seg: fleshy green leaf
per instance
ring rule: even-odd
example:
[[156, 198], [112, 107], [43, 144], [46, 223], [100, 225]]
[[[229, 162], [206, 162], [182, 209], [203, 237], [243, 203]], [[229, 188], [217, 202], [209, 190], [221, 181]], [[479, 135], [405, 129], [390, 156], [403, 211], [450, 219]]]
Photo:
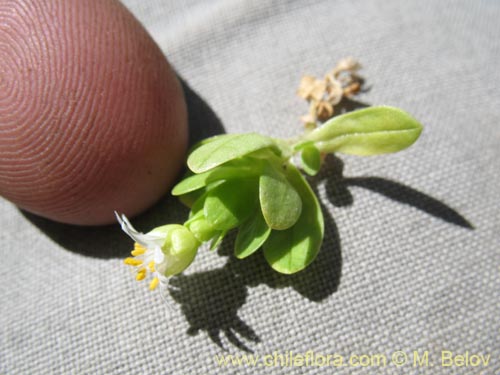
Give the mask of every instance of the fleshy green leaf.
[[316, 256], [321, 246], [324, 232], [324, 223], [320, 205], [314, 193], [307, 182], [301, 174], [295, 167], [290, 165], [287, 171], [287, 176], [289, 180], [299, 194], [302, 200], [303, 206], [302, 212], [296, 224], [289, 229], [280, 231], [274, 229], [263, 246], [265, 258], [272, 268], [281, 273], [290, 274], [300, 271], [312, 262]]
[[253, 215], [252, 215], [240, 226], [235, 243], [235, 254], [237, 258], [242, 259], [250, 255], [260, 248], [270, 234], [271, 230], [266, 223], [259, 207], [258, 206]]
[[302, 202], [300, 196], [284, 175], [285, 170], [278, 170], [269, 165], [264, 171], [259, 180], [259, 198], [263, 216], [268, 226], [273, 229], [282, 230], [286, 229], [295, 224], [299, 217], [302, 209]]
[[214, 250], [217, 248], [224, 238], [227, 232], [228, 231], [222, 231], [215, 237], [214, 237], [210, 244], [210, 250]]
[[186, 205], [191, 208], [190, 214], [190, 218], [199, 211], [203, 210], [204, 202], [209, 191], [213, 189], [219, 185], [225, 182], [224, 180], [219, 180], [210, 183], [203, 188], [184, 194], [179, 196], [180, 201]]
[[201, 173], [207, 171], [236, 158], [244, 156], [252, 152], [268, 147], [275, 148], [275, 142], [270, 138], [254, 133], [247, 134], [238, 134], [219, 136], [213, 141], [204, 144], [195, 149], [189, 156], [187, 162], [189, 168], [196, 173]]
[[203, 210], [199, 210], [188, 219], [183, 225], [190, 230], [197, 239], [201, 242], [205, 242], [209, 240], [215, 236], [219, 231], [215, 230], [205, 218]]
[[302, 166], [303, 170], [308, 174], [312, 176], [316, 175], [319, 171], [321, 167], [321, 157], [320, 152], [314, 145], [310, 145], [303, 148], [301, 152], [301, 156]]
[[189, 219], [188, 221], [195, 217], [195, 216], [201, 212], [203, 212], [205, 201], [208, 194], [208, 192], [205, 192], [199, 196], [194, 202], [191, 207], [191, 209], [189, 215]]
[[194, 203], [205, 193], [205, 189], [198, 189], [198, 190], [179, 196], [179, 200], [186, 206], [190, 208], [193, 207]]
[[205, 217], [215, 229], [226, 231], [231, 229], [242, 223], [253, 211], [257, 203], [257, 183], [256, 179], [239, 179], [235, 180], [228, 180], [215, 187], [207, 193], [203, 208]]
[[175, 196], [179, 196], [185, 194], [195, 191], [204, 187], [208, 184], [208, 180], [210, 176], [212, 171], [199, 174], [194, 174], [190, 176], [186, 177], [173, 187], [171, 194]]
[[248, 177], [259, 173], [259, 167], [256, 163], [252, 165], [249, 162], [248, 165], [234, 166], [220, 166], [209, 171], [198, 174], [191, 175], [185, 178], [176, 185], [172, 190], [171, 194], [175, 196], [183, 195], [202, 188], [212, 182], [223, 179], [227, 179]]
[[226, 134], [219, 134], [206, 138], [204, 138], [199, 141], [192, 146], [191, 147], [188, 151], [188, 154], [192, 153], [194, 150], [204, 145], [212, 142], [222, 137], [226, 137], [228, 135]]
[[335, 117], [320, 127], [307, 134], [306, 140], [313, 141], [321, 152], [339, 152], [363, 156], [395, 152], [399, 151], [408, 147], [416, 141], [422, 130], [422, 125], [407, 113], [399, 109], [386, 106], [380, 106], [363, 109]]

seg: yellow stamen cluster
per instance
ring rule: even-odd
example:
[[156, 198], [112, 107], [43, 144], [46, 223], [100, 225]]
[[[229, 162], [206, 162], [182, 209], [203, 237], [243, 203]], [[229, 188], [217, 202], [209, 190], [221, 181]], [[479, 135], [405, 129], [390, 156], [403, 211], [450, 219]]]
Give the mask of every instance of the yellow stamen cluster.
[[[135, 242], [134, 249], [130, 252], [133, 257], [129, 257], [124, 260], [124, 264], [139, 268], [136, 273], [136, 280], [141, 281], [145, 279], [147, 275], [148, 269], [151, 273], [155, 273], [155, 267], [154, 260], [148, 263], [147, 267], [143, 266], [144, 261], [141, 259], [134, 258], [143, 255], [146, 253], [146, 248], [139, 244]], [[149, 290], [155, 290], [159, 283], [158, 277], [154, 277], [149, 285]]]

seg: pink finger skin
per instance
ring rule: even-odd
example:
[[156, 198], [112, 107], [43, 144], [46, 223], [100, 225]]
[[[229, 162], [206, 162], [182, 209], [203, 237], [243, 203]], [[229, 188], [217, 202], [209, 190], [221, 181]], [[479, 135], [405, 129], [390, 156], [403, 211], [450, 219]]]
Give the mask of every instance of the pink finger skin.
[[151, 206], [171, 187], [183, 163], [188, 139], [186, 106], [180, 84], [162, 53], [141, 25], [117, 0], [17, 0], [2, 0], [0, 4], [0, 194], [23, 209], [60, 222], [83, 225], [105, 224], [114, 222], [113, 210], [132, 216]]

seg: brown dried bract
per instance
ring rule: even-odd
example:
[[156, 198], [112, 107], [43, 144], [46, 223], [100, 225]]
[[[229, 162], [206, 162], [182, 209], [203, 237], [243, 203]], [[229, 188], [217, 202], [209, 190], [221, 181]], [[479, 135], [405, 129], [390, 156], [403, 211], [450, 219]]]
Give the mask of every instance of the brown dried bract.
[[297, 93], [299, 96], [307, 100], [321, 100], [325, 92], [326, 88], [326, 84], [324, 81], [314, 78], [316, 77], [306, 75], [302, 79], [299, 86]]
[[341, 83], [332, 76], [334, 75], [327, 75], [326, 78], [327, 83], [328, 81], [327, 90], [327, 101], [333, 105], [337, 105], [342, 99], [342, 97], [344, 93], [343, 88]]
[[297, 95], [308, 101], [310, 105], [308, 114], [301, 117], [302, 122], [308, 127], [315, 126], [318, 121], [323, 122], [334, 116], [335, 110], [335, 106], [339, 104], [344, 97], [351, 97], [360, 92], [363, 84], [363, 78], [356, 73], [361, 69], [360, 63], [350, 56], [339, 61], [333, 70], [327, 73], [322, 80], [310, 75], [303, 76], [297, 91]]
[[316, 108], [317, 116], [318, 120], [322, 121], [326, 121], [328, 119], [332, 117], [334, 112], [333, 105], [327, 101], [323, 100], [318, 102]]
[[350, 97], [358, 93], [361, 89], [361, 83], [359, 82], [354, 82], [350, 84], [343, 89], [343, 95], [349, 97]]
[[346, 72], [355, 73], [361, 69], [362, 67], [360, 63], [352, 57], [347, 57], [340, 60], [335, 67], [332, 72], [335, 77], [339, 77], [337, 76], [342, 72]]

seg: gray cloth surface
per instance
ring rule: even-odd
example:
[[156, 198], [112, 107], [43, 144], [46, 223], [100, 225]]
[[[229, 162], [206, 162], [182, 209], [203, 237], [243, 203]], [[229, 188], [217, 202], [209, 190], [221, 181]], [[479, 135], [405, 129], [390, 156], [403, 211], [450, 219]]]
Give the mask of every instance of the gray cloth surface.
[[[301, 131], [300, 117], [308, 106], [294, 94], [302, 73], [321, 76], [342, 57], [352, 55], [361, 60], [370, 90], [359, 98], [362, 103], [395, 105], [409, 111], [425, 125], [424, 133], [414, 147], [399, 154], [366, 158], [341, 156], [329, 159], [321, 175], [313, 180], [322, 202], [326, 220], [326, 238], [319, 257], [308, 270], [288, 278], [270, 271], [259, 253], [242, 262], [230, 257], [229, 243], [216, 254], [203, 248], [185, 275], [171, 281], [175, 289], [167, 296], [174, 309], [168, 310], [159, 295], [136, 283], [121, 260], [132, 243], [117, 228], [83, 229], [56, 224], [22, 213], [7, 201], [0, 201], [0, 293], [0, 374], [329, 374], [333, 373], [498, 374], [500, 370], [500, 72], [500, 2], [491, 0], [467, 1], [232, 1], [126, 0], [126, 4], [152, 34], [184, 82], [194, 134], [208, 135], [222, 126], [227, 133], [257, 131], [274, 136], [289, 137]], [[304, 353], [311, 350], [319, 354], [387, 354], [388, 366], [355, 368], [218, 366], [213, 356], [220, 354]], [[166, 222], [181, 221], [187, 212], [174, 199], [168, 198], [133, 222], [143, 231]], [[440, 367], [441, 350], [492, 355], [488, 367]], [[412, 367], [411, 353], [428, 351], [434, 367]], [[400, 368], [389, 362], [393, 352], [400, 350], [407, 352], [411, 360]]]

